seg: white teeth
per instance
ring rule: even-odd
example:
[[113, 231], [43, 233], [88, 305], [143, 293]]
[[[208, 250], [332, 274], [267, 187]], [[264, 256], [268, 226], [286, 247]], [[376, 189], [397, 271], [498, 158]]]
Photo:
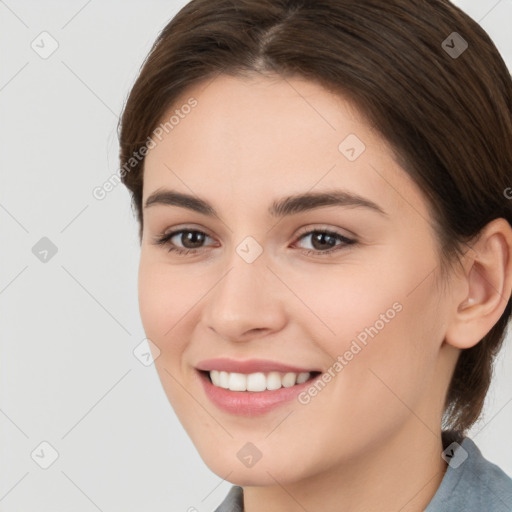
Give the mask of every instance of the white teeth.
[[229, 385], [229, 374], [225, 371], [220, 371], [219, 376], [219, 380], [218, 384], [219, 386], [227, 389]]
[[279, 372], [270, 372], [266, 377], [266, 389], [271, 390], [276, 390], [281, 388], [282, 387], [281, 376]]
[[229, 379], [228, 388], [233, 391], [245, 391], [247, 388], [247, 376], [243, 374], [235, 373], [229, 373]]
[[266, 390], [266, 384], [267, 386], [266, 379], [264, 373], [259, 372], [247, 375], [246, 384], [246, 389], [253, 391], [262, 391]]
[[217, 370], [213, 370], [209, 372], [212, 383], [216, 386], [221, 387], [225, 387], [220, 385], [220, 372]]
[[245, 374], [215, 370], [211, 370], [209, 373], [212, 383], [216, 386], [233, 391], [245, 391], [258, 392], [267, 390], [276, 390], [282, 387], [289, 387], [306, 382], [311, 376], [311, 372], [305, 372], [299, 373], [289, 372], [284, 374], [279, 372], [270, 372], [266, 374], [262, 372], [258, 372], [250, 374]]
[[304, 372], [306, 373], [300, 373], [298, 374], [296, 383], [299, 384], [306, 382], [309, 378], [310, 377], [310, 373], [308, 372]]

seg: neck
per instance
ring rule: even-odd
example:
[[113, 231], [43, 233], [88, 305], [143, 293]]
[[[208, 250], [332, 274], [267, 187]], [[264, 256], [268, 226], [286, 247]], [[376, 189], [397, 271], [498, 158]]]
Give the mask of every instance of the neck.
[[403, 512], [423, 512], [434, 496], [444, 476], [447, 465], [441, 457], [442, 447], [441, 431], [433, 432], [416, 418], [412, 418], [408, 425], [398, 433], [382, 442], [377, 447], [373, 447], [356, 460], [347, 461], [297, 482], [260, 487], [244, 487], [244, 512], [304, 512], [304, 510], [321, 510], [325, 512], [364, 512], [382, 510], [391, 510]]

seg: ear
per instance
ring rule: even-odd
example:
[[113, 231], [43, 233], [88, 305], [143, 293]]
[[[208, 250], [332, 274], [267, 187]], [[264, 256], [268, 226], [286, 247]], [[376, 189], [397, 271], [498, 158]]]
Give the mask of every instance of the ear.
[[445, 340], [447, 344], [462, 349], [470, 348], [475, 345], [487, 334], [500, 318], [511, 296], [512, 290], [512, 229], [509, 223], [503, 218], [498, 218], [487, 224], [479, 234], [476, 242], [471, 243], [463, 262], [464, 272], [456, 278], [458, 286], [452, 288], [458, 292], [453, 294], [452, 311], [449, 316]]

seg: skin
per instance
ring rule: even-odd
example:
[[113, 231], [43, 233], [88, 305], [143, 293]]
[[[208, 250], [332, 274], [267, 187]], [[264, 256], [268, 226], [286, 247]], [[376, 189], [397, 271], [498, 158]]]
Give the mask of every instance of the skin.
[[[462, 265], [441, 283], [439, 275], [439, 256], [426, 199], [394, 159], [392, 150], [348, 101], [305, 79], [256, 76], [244, 79], [220, 75], [213, 81], [192, 86], [175, 105], [182, 105], [192, 95], [199, 104], [149, 151], [145, 161], [143, 202], [158, 189], [167, 188], [201, 197], [212, 205], [220, 217], [211, 217], [177, 206], [156, 204], [145, 208], [139, 272], [139, 305], [146, 336], [161, 350], [154, 363], [170, 403], [207, 466], [219, 476], [244, 487], [244, 511], [341, 510], [354, 512], [374, 510], [421, 511], [429, 504], [445, 473], [440, 425], [445, 395], [460, 350], [474, 345], [489, 331], [504, 310], [512, 285], [511, 228], [502, 218], [491, 222], [466, 254]], [[325, 371], [346, 351], [357, 334], [373, 324], [397, 301], [403, 308], [306, 406], [295, 400], [261, 416], [243, 417], [219, 410], [205, 395], [194, 366], [203, 359], [221, 357], [240, 359], [262, 358]], [[363, 207], [327, 206], [275, 220], [266, 211], [273, 201], [289, 195], [335, 188], [350, 190], [380, 205], [386, 216]], [[208, 235], [195, 254], [178, 255], [155, 243], [156, 237], [177, 229], [200, 230]], [[299, 239], [303, 231], [329, 229], [358, 242], [349, 246], [335, 238], [337, 251], [326, 257], [310, 235]], [[349, 133], [365, 143], [366, 150], [352, 163], [337, 148]], [[235, 250], [248, 235], [256, 239], [264, 252], [250, 265]], [[255, 465], [247, 468], [236, 455], [247, 442], [252, 442], [263, 455]], [[171, 240], [180, 248], [196, 248], [179, 235]]]

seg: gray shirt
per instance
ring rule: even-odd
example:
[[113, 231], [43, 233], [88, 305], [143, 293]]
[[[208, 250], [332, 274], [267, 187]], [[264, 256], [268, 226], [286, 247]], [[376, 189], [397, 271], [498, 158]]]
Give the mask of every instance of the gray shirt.
[[[461, 439], [453, 432], [445, 430], [442, 434], [443, 444], [443, 457], [449, 465], [437, 491], [424, 512], [512, 512], [512, 479], [497, 466], [484, 458], [475, 443], [468, 437]], [[243, 489], [239, 486], [233, 486], [215, 512], [243, 512]]]

